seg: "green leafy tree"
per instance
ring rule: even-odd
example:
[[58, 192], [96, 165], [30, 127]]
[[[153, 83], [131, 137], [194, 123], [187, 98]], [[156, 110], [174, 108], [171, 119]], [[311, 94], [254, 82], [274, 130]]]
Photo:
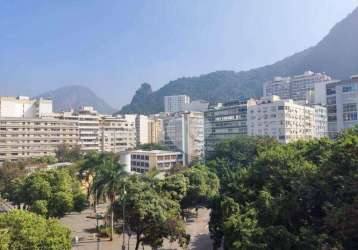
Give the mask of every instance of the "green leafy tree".
[[21, 179], [16, 179], [11, 182], [5, 197], [10, 201], [19, 206], [22, 205], [26, 209], [48, 217], [63, 217], [67, 213], [73, 211], [79, 211], [86, 206], [86, 202], [83, 198], [83, 195], [78, 180], [71, 176], [67, 170], [63, 169], [57, 170], [37, 171]]
[[181, 208], [190, 208], [195, 207], [199, 205], [203, 205], [208, 206], [211, 200], [218, 194], [219, 188], [219, 181], [216, 175], [210, 171], [207, 167], [201, 165], [199, 166], [195, 166], [186, 170], [183, 174], [189, 180], [189, 184], [187, 190], [187, 195], [182, 199], [181, 204]]
[[[169, 239], [171, 241], [178, 241], [181, 246], [186, 246], [189, 241], [189, 237], [185, 232], [185, 225], [180, 216], [180, 206], [177, 200], [171, 199], [170, 195], [166, 192], [162, 193], [157, 190], [148, 180], [138, 176], [132, 176], [125, 182], [126, 194], [116, 202], [115, 211], [116, 217], [124, 220], [126, 226], [130, 231], [135, 233], [136, 237], [136, 245], [135, 249], [138, 250], [141, 243], [149, 245], [155, 249], [161, 247], [165, 238]], [[123, 205], [125, 208], [125, 219], [122, 215], [122, 211]]]
[[49, 219], [47, 220], [41, 216], [22, 210], [15, 210], [4, 214], [0, 214], [0, 238], [2, 231], [5, 236], [5, 240], [0, 241], [5, 247], [0, 249], [27, 249], [40, 250], [44, 249], [53, 250], [70, 250], [71, 248], [70, 230], [62, 227], [58, 221], [54, 219]]
[[155, 150], [168, 150], [168, 149], [165, 145], [153, 143], [154, 144], [142, 144], [138, 145], [137, 149], [148, 151]]
[[121, 189], [123, 185], [123, 179], [125, 178], [126, 174], [122, 165], [118, 163], [118, 159], [114, 156], [103, 160], [103, 162], [96, 170], [93, 182], [93, 189], [98, 199], [100, 197], [107, 197], [110, 203], [111, 223], [110, 221], [111, 227], [111, 231], [110, 236], [111, 240], [113, 239], [114, 227], [114, 214], [113, 207], [115, 202], [117, 198], [118, 193]]
[[81, 150], [79, 145], [62, 144], [58, 146], [58, 147], [56, 150], [56, 158], [57, 158], [59, 162], [75, 162], [82, 159], [82, 155]]

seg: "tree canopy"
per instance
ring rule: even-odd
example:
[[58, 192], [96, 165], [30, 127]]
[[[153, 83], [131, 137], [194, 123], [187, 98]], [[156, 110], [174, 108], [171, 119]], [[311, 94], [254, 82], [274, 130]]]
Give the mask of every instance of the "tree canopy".
[[61, 226], [58, 220], [54, 219], [47, 219], [33, 213], [22, 210], [15, 210], [0, 215], [0, 249], [5, 250], [12, 250], [25, 249], [40, 250], [44, 249], [49, 250], [70, 250], [71, 248], [70, 230], [67, 229]]
[[357, 130], [353, 129], [343, 133], [335, 142], [325, 138], [319, 140], [301, 141], [285, 145], [279, 145], [275, 143], [268, 143], [257, 138], [238, 138], [221, 143], [207, 165], [217, 173], [220, 179], [220, 195], [213, 200], [210, 227], [211, 234], [214, 241], [214, 247], [218, 248], [224, 239], [225, 249], [343, 249], [358, 249], [358, 188], [358, 135]]

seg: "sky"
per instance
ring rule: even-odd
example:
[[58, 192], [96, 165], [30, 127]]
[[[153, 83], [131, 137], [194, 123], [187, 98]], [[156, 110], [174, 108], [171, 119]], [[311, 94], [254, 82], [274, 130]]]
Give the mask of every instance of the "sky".
[[59, 1], [41, 0], [0, 0], [0, 95], [27, 95], [32, 96], [67, 85], [81, 85], [89, 87], [99, 96], [116, 108], [128, 103], [142, 82], [150, 83], [155, 91], [171, 80], [186, 76], [196, 76], [218, 70], [247, 70], [272, 63], [316, 44], [325, 36], [334, 25], [354, 10], [358, 5], [358, 0], [63, 0]]

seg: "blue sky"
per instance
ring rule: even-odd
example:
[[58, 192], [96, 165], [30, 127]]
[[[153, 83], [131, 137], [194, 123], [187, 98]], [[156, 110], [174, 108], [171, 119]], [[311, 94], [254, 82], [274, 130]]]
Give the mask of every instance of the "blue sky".
[[184, 76], [194, 76], [218, 70], [245, 70], [269, 64], [315, 44], [325, 36], [333, 25], [342, 19], [358, 5], [358, 0], [145, 0], [62, 0], [58, 1], [26, 0], [0, 0], [0, 95], [35, 95], [61, 86], [74, 84], [88, 86], [113, 106], [117, 108], [129, 102], [135, 91], [142, 82], [149, 82], [155, 90], [169, 81]]

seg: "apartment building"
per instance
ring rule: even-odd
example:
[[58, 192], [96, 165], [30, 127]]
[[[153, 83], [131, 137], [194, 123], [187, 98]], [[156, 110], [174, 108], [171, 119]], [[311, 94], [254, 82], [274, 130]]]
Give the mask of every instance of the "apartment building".
[[130, 149], [134, 149], [136, 146], [136, 132], [135, 123], [129, 121], [122, 116], [117, 117], [107, 116], [102, 116], [100, 122], [100, 147], [102, 152], [109, 152], [118, 153]]
[[250, 99], [247, 104], [247, 111], [248, 115], [247, 119], [248, 135], [257, 136], [270, 136], [275, 138], [282, 143], [289, 143], [300, 139], [304, 140], [323, 137], [327, 135], [327, 115], [326, 108], [318, 105], [312, 106], [304, 105], [296, 103], [291, 99], [282, 100], [277, 96], [272, 96], [270, 97], [265, 97], [259, 100]]
[[204, 114], [201, 112], [180, 112], [178, 113], [174, 113], [169, 115], [163, 119], [164, 135], [164, 143], [170, 150], [175, 151], [180, 151], [183, 155], [183, 163], [186, 165], [190, 165], [194, 161], [198, 160], [202, 158], [204, 154]]
[[158, 170], [163, 172], [167, 172], [172, 168], [178, 165], [183, 165], [183, 158], [181, 153], [177, 152], [157, 150], [148, 151], [138, 150], [133, 150], [135, 151], [121, 152], [120, 163], [124, 165], [127, 172], [131, 172], [144, 173], [150, 170]]
[[345, 129], [353, 127], [358, 124], [357, 108], [358, 102], [358, 76], [352, 76], [350, 80], [337, 81], [326, 84], [326, 103], [328, 115], [328, 133], [330, 138], [335, 138], [339, 132]]
[[186, 105], [190, 104], [190, 97], [186, 95], [175, 95], [173, 96], [165, 96], [164, 99], [164, 104], [165, 112], [168, 113], [173, 113], [185, 111], [185, 109]]
[[153, 115], [148, 118], [148, 143], [153, 144], [159, 144], [163, 143], [164, 139], [163, 120], [164, 119], [160, 118], [160, 115]]
[[263, 90], [264, 96], [270, 96], [274, 95], [278, 96], [282, 99], [292, 99], [295, 101], [301, 101], [305, 100], [310, 104], [319, 104], [320, 102], [318, 96], [322, 86], [323, 86], [332, 80], [329, 76], [323, 73], [316, 73], [308, 71], [303, 74], [290, 77], [276, 77], [271, 81], [264, 83]]
[[0, 117], [12, 117], [21, 118], [19, 117], [27, 118], [31, 118], [40, 117], [44, 115], [52, 113], [53, 107], [52, 100], [42, 99], [44, 98], [36, 99], [31, 99], [25, 96], [14, 97], [6, 96], [2, 96], [0, 99]]
[[6, 161], [14, 161], [27, 158], [33, 158], [45, 156], [54, 155], [58, 146], [64, 143], [71, 144], [77, 144], [79, 141], [79, 131], [77, 121], [64, 120], [60, 120], [52, 118], [44, 118], [0, 117], [0, 164]]
[[240, 99], [209, 107], [208, 111], [204, 112], [205, 141], [205, 152], [208, 153], [213, 152], [215, 145], [224, 139], [233, 138], [239, 135], [247, 135], [247, 103], [248, 99], [244, 98], [240, 98]]

